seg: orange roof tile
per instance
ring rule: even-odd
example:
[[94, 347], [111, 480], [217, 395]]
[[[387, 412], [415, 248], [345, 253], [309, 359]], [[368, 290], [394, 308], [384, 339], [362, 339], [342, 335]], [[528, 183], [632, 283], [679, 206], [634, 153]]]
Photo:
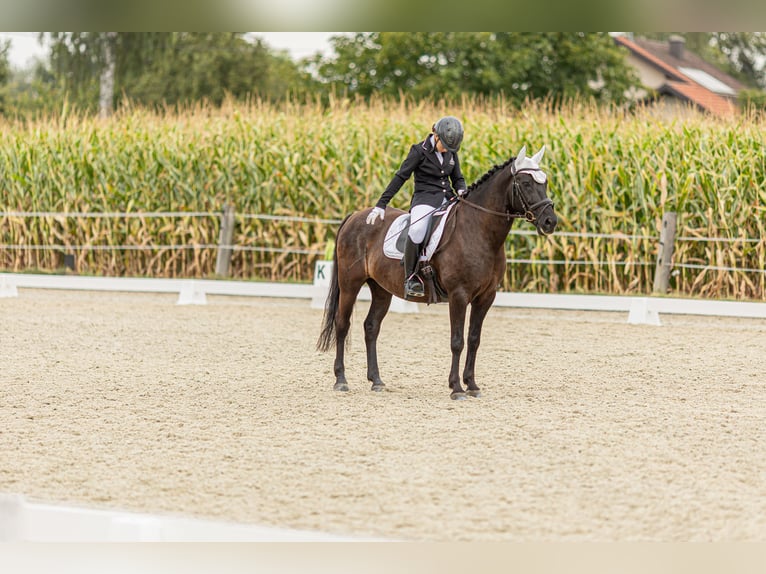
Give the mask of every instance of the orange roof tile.
[[676, 92], [690, 101], [698, 105], [705, 110], [718, 115], [732, 115], [736, 110], [736, 105], [729, 99], [719, 95], [695, 83], [677, 82], [668, 82], [667, 86], [672, 90]]

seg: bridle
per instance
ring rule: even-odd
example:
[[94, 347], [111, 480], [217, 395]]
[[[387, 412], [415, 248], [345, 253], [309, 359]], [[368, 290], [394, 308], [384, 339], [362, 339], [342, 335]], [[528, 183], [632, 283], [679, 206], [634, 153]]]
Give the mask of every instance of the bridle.
[[512, 174], [512, 187], [511, 208], [515, 202], [513, 196], [518, 196], [524, 210], [523, 213], [509, 211], [501, 212], [489, 209], [469, 201], [458, 195], [458, 201], [483, 212], [503, 217], [510, 221], [514, 219], [524, 218], [527, 222], [534, 223], [538, 220], [536, 213], [540, 212], [548, 206], [553, 206], [553, 202], [550, 198], [546, 197], [539, 201], [530, 205], [523, 193], [522, 193], [520, 184], [516, 177], [520, 173], [531, 173], [535, 170], [525, 169], [521, 169]]

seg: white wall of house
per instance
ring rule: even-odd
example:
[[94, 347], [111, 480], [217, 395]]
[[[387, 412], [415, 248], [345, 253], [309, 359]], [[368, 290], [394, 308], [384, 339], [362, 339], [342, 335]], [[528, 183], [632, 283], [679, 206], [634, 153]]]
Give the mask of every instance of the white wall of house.
[[668, 81], [664, 73], [658, 70], [653, 66], [632, 54], [630, 54], [627, 59], [627, 63], [637, 71], [641, 84], [647, 88], [658, 89]]

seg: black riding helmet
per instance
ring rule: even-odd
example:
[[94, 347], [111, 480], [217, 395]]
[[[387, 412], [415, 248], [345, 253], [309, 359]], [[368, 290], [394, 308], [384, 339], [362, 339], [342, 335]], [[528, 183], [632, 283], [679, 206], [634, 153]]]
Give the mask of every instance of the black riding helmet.
[[455, 116], [445, 116], [437, 121], [433, 128], [434, 133], [437, 135], [443, 144], [450, 152], [455, 153], [459, 150], [463, 137], [463, 127], [460, 121]]

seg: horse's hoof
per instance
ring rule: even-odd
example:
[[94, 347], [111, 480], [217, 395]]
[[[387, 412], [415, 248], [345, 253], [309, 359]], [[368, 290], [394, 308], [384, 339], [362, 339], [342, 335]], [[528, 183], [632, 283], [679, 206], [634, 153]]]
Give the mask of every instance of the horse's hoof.
[[347, 383], [336, 383], [334, 386], [334, 390], [337, 391], [342, 391], [346, 392], [350, 390]]
[[480, 391], [481, 390], [478, 389], [474, 390], [469, 390], [465, 393], [471, 397], [478, 398], [482, 396]]
[[371, 391], [377, 392], [381, 392], [385, 390], [385, 384], [381, 383], [379, 384], [373, 384], [371, 387]]
[[450, 398], [453, 400], [466, 400], [466, 393], [462, 392], [455, 392], [451, 393]]

